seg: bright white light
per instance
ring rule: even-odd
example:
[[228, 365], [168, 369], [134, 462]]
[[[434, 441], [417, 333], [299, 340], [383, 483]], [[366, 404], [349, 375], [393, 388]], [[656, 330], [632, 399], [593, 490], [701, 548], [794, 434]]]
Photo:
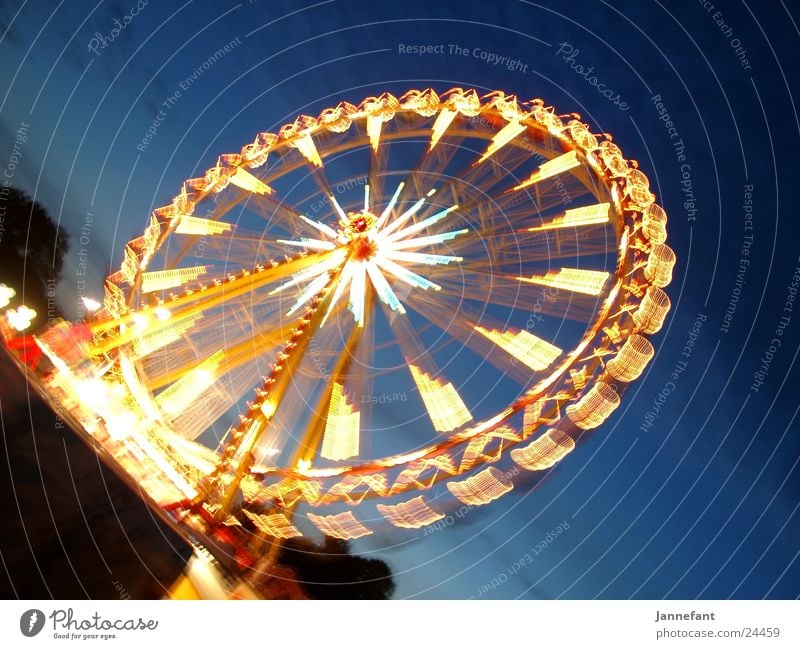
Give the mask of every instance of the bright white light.
[[86, 297], [80, 297], [85, 309], [90, 312], [95, 312], [101, 308], [102, 304], [96, 300]]
[[10, 309], [6, 311], [7, 320], [11, 327], [18, 331], [23, 331], [29, 327], [32, 321], [36, 316], [36, 311], [24, 305], [20, 305], [17, 309]]
[[12, 298], [16, 295], [16, 291], [4, 284], [0, 283], [0, 308], [5, 308], [10, 302]]

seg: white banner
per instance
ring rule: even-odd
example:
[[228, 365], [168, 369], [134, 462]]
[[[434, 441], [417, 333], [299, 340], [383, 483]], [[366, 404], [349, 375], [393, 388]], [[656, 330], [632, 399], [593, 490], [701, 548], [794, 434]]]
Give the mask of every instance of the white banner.
[[444, 640], [446, 647], [507, 647], [521, 644], [525, 647], [552, 646], [630, 647], [706, 646], [727, 647], [800, 647], [800, 603], [793, 601], [592, 601], [393, 601], [298, 601], [126, 601], [0, 601], [0, 646], [9, 648], [42, 647], [79, 647], [149, 648], [193, 645], [200, 648], [233, 647], [236, 642], [245, 647], [377, 648], [424, 645]]

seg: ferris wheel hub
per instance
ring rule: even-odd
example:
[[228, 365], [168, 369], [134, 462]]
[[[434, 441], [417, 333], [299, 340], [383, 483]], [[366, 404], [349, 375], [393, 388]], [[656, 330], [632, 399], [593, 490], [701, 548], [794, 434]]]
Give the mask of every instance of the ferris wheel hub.
[[344, 226], [344, 234], [348, 241], [348, 245], [351, 253], [351, 258], [357, 261], [367, 261], [373, 257], [377, 251], [377, 247], [374, 235], [376, 231], [376, 225], [378, 218], [370, 212], [364, 210], [357, 212], [348, 212], [348, 220]]

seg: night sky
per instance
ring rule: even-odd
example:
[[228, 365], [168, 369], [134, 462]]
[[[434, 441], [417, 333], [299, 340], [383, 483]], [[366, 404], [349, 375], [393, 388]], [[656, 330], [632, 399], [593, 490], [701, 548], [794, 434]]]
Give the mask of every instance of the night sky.
[[[2, 3], [0, 22], [0, 174], [44, 205], [70, 235], [72, 244], [57, 295], [67, 314], [78, 318], [78, 296], [102, 296], [102, 278], [119, 264], [124, 242], [140, 234], [151, 210], [170, 201], [184, 179], [201, 175], [222, 153], [237, 151], [259, 131], [275, 131], [301, 113], [316, 115], [325, 107], [388, 91], [400, 95], [409, 88], [501, 90], [526, 98], [540, 97], [563, 113], [578, 112], [597, 132], [609, 132], [627, 157], [638, 160], [669, 219], [669, 244], [679, 256], [669, 293], [674, 307], [663, 330], [652, 338], [658, 355], [609, 421], [533, 489], [522, 486], [488, 507], [453, 512], [443, 529], [369, 537], [353, 544], [356, 551], [385, 559], [394, 571], [398, 598], [796, 598], [800, 593], [800, 452], [799, 398], [800, 305], [792, 300], [800, 285], [797, 179], [800, 130], [797, 105], [800, 10], [790, 2], [614, 2], [371, 2], [340, 0], [317, 2], [120, 2]], [[9, 425], [7, 393], [3, 433], [8, 441], [23, 430]], [[100, 559], [72, 566], [78, 575], [97, 571]], [[0, 551], [22, 541], [4, 533]], [[204, 67], [214, 52], [228, 44], [226, 55]], [[5, 449], [13, 480], [15, 455]]]

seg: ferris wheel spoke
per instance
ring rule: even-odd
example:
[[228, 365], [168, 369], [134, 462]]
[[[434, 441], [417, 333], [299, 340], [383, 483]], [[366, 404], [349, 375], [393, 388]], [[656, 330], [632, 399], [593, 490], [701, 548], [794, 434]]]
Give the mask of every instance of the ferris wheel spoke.
[[[459, 149], [459, 145], [465, 137], [452, 135], [447, 138], [447, 142], [427, 151], [421, 155], [406, 177], [404, 190], [401, 196], [403, 202], [413, 201], [425, 195], [433, 186], [432, 179], [440, 178], [452, 161]], [[423, 210], [421, 214], [425, 214], [427, 210]]]
[[[223, 350], [225, 355], [224, 370], [228, 372], [258, 357], [267, 355], [279, 345], [285, 338], [291, 326], [284, 327], [248, 336], [238, 342], [226, 341], [226, 345]], [[168, 366], [167, 371], [160, 375], [154, 374], [150, 376], [147, 382], [148, 388], [154, 391], [163, 388], [184, 376], [198, 366], [198, 360], [190, 359], [179, 364]]]
[[310, 422], [302, 436], [292, 461], [294, 465], [310, 467], [318, 453], [325, 459], [337, 461], [344, 460], [358, 455], [361, 429], [361, 413], [355, 405], [353, 395], [344, 391], [347, 380], [353, 372], [353, 361], [364, 338], [364, 331], [369, 327], [374, 293], [369, 287], [365, 287], [364, 296], [364, 311], [361, 322], [356, 321], [351, 327], [347, 341], [339, 353], [335, 365], [314, 409]]
[[543, 286], [535, 291], [531, 291], [516, 279], [509, 276], [495, 275], [489, 277], [483, 272], [467, 272], [460, 276], [436, 277], [442, 287], [441, 297], [450, 299], [456, 304], [467, 299], [477, 308], [484, 309], [489, 305], [530, 313], [535, 320], [540, 321], [542, 316], [587, 323], [597, 307], [597, 297]]
[[[428, 299], [423, 294], [407, 298], [408, 306], [460, 344], [473, 352], [482, 360], [486, 361], [524, 386], [531, 380], [531, 372], [543, 371], [550, 367], [562, 352], [560, 348], [524, 329], [512, 326], [462, 302], [450, 308], [444, 307], [441, 301]], [[495, 347], [502, 349], [507, 355], [495, 353]]]
[[472, 415], [460, 395], [455, 385], [447, 379], [424, 344], [418, 337], [407, 315], [386, 311], [386, 316], [396, 341], [405, 360], [412, 378], [428, 415], [435, 430], [440, 433], [452, 431], [472, 420]]

